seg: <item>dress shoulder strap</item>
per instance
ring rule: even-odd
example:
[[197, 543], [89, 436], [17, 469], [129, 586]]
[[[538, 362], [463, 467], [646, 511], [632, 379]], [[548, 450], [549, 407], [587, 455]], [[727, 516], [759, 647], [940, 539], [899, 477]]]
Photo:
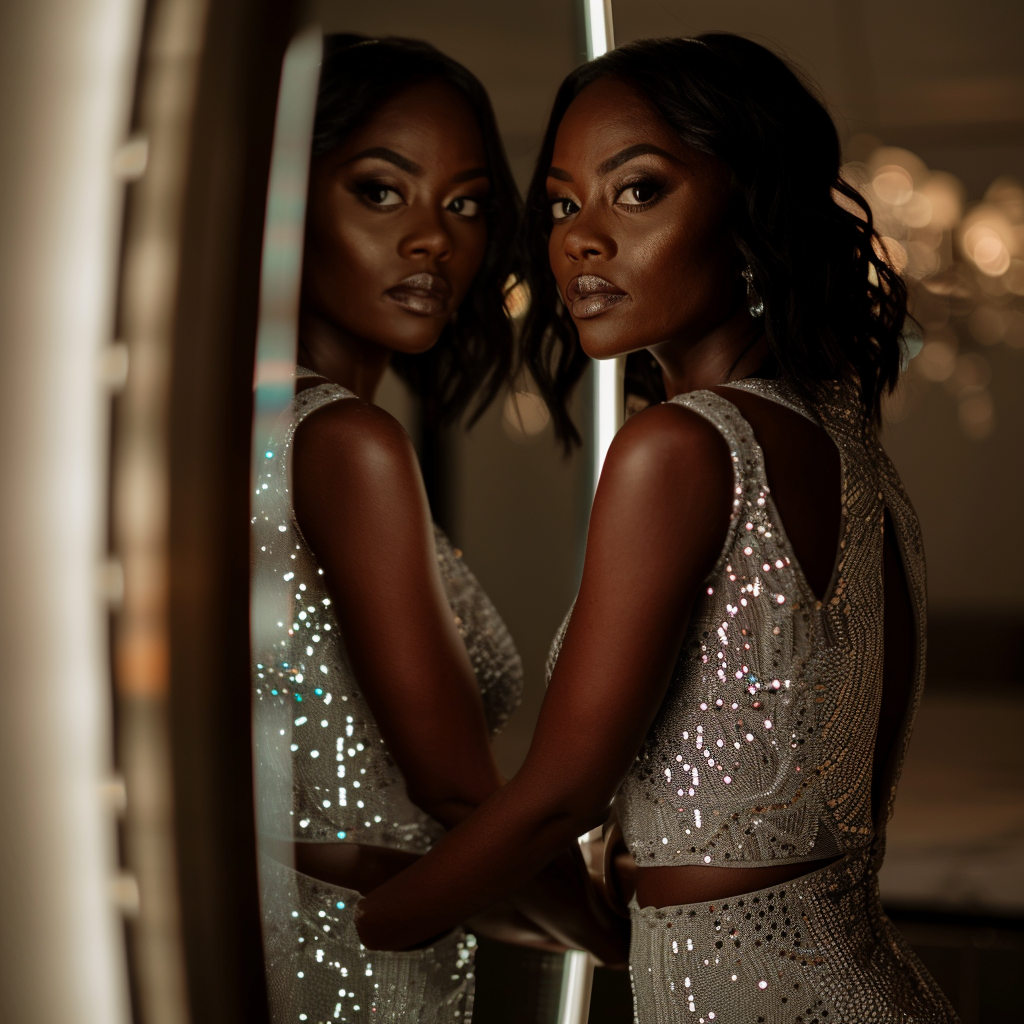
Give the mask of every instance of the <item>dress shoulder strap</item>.
[[[294, 438], [299, 425], [315, 411], [335, 402], [357, 397], [354, 393], [337, 384], [324, 379], [324, 383], [299, 391], [284, 410], [271, 434], [266, 453], [266, 466], [261, 475], [267, 486], [273, 489], [281, 501], [287, 504], [288, 518], [301, 538], [302, 534], [295, 517], [291, 499], [291, 488]], [[300, 370], [296, 376], [316, 376]]]
[[342, 386], [325, 380], [324, 383], [302, 390], [295, 395], [291, 404], [291, 437], [302, 422], [312, 413], [325, 406], [340, 400], [355, 398], [355, 394]]
[[[325, 378], [321, 378], [323, 383], [297, 392], [282, 413], [271, 435], [271, 448], [279, 449], [282, 455], [291, 448], [297, 428], [311, 414], [321, 408], [336, 401], [358, 397], [353, 392]], [[298, 366], [295, 374], [295, 378], [308, 377], [321, 376]], [[291, 459], [281, 459], [280, 464], [285, 466]]]
[[722, 550], [710, 575], [716, 575], [728, 559], [734, 545], [740, 524], [747, 521], [747, 513], [755, 508], [763, 508], [767, 502], [768, 487], [763, 455], [750, 425], [733, 403], [713, 391], [696, 391], [674, 396], [669, 402], [684, 406], [706, 419], [717, 429], [728, 445], [733, 465], [734, 493], [729, 529]]
[[722, 386], [751, 392], [785, 407], [820, 425], [820, 419], [811, 404], [791, 382], [785, 379], [745, 378]]

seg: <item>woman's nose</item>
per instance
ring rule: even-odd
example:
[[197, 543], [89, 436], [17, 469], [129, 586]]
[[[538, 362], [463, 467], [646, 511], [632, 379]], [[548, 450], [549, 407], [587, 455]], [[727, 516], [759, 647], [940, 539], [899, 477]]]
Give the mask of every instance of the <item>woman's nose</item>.
[[425, 257], [441, 261], [446, 260], [452, 253], [452, 239], [443, 222], [443, 214], [424, 211], [413, 227], [403, 239], [400, 248], [401, 254], [408, 258]]
[[570, 262], [579, 262], [589, 260], [607, 260], [615, 255], [617, 248], [613, 238], [603, 227], [596, 216], [588, 216], [585, 209], [578, 213], [564, 238], [564, 251]]

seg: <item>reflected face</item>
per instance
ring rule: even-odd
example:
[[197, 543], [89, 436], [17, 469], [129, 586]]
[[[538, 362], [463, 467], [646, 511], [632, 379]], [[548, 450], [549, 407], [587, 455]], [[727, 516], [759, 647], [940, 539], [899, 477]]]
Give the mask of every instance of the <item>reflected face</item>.
[[621, 82], [607, 77], [587, 86], [570, 105], [558, 129], [548, 181], [552, 223], [548, 257], [562, 296], [576, 324], [584, 350], [594, 358], [606, 358], [647, 347], [656, 352], [663, 346], [697, 341], [730, 317], [738, 308], [741, 261], [726, 224], [731, 190], [729, 169], [719, 159], [686, 147], [641, 93]]
[[490, 185], [481, 133], [471, 106], [457, 90], [438, 79], [411, 86], [384, 104], [336, 150], [314, 161], [311, 169], [303, 273], [303, 308], [352, 339], [415, 354], [431, 348], [467, 293], [482, 263], [488, 238], [484, 207]]

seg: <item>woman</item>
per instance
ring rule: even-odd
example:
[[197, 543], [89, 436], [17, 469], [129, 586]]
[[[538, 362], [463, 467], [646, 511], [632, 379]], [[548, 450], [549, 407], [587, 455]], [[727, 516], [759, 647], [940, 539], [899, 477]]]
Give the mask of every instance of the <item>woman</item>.
[[[413, 952], [368, 955], [353, 930], [352, 915], [359, 898], [406, 867], [501, 784], [488, 741], [518, 703], [522, 671], [513, 643], [493, 606], [445, 536], [433, 527], [413, 446], [399, 423], [371, 402], [387, 365], [405, 379], [434, 423], [452, 420], [472, 404], [478, 417], [507, 379], [512, 348], [503, 297], [518, 203], [486, 93], [469, 72], [425, 43], [334, 35], [326, 41], [313, 143], [301, 298], [296, 396], [269, 446], [253, 519], [256, 587], [272, 597], [285, 587], [293, 607], [268, 617], [257, 604], [254, 620], [254, 671], [268, 979], [274, 1021], [467, 1021], [472, 1013], [474, 940], [459, 929]], [[542, 922], [546, 940], [616, 943], [589, 914], [586, 878], [577, 850], [516, 896], [519, 906]]]
[[637, 1022], [954, 1021], [952, 1008], [883, 914], [876, 887], [885, 828], [923, 678], [924, 567], [917, 521], [876, 435], [881, 397], [898, 381], [907, 293], [872, 228], [869, 205], [839, 177], [839, 140], [825, 108], [782, 60], [750, 41], [718, 34], [629, 44], [573, 72], [558, 95], [527, 203], [526, 230], [534, 308], [526, 339], [529, 362], [566, 441], [577, 437], [564, 405], [587, 360], [646, 352], [631, 376], [664, 401], [633, 416], [611, 445], [593, 504], [581, 589], [564, 633], [530, 754], [520, 773], [406, 874], [375, 892], [362, 906], [357, 929], [369, 947], [419, 942], [535, 871], [568, 837], [600, 823], [613, 799], [636, 865], [631, 966]]

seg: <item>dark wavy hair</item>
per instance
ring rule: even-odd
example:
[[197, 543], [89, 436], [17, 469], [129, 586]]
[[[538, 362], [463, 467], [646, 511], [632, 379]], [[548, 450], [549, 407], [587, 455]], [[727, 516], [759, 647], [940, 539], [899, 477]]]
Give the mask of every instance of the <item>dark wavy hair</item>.
[[[848, 380], [858, 385], [866, 414], [877, 424], [883, 393], [893, 390], [901, 369], [901, 334], [907, 314], [907, 285], [886, 261], [867, 201], [840, 176], [841, 150], [835, 126], [820, 97], [784, 60], [756, 42], [731, 34], [713, 33], [694, 39], [654, 39], [631, 42], [577, 68], [564, 81], [557, 94], [526, 201], [520, 240], [525, 275], [533, 300], [523, 328], [522, 358], [551, 410], [556, 432], [568, 450], [581, 439], [566, 406], [589, 360], [579, 344], [577, 330], [561, 302], [547, 257], [552, 220], [545, 186], [557, 130], [572, 100], [588, 85], [606, 76], [622, 81], [644, 95], [686, 146], [717, 157], [730, 168], [734, 192], [727, 221], [738, 251], [752, 269], [755, 287], [764, 300], [764, 328], [775, 371], [796, 383], [813, 401], [825, 381]], [[627, 390], [649, 401], [665, 400], [664, 383], [646, 352], [627, 357]]]
[[485, 211], [488, 233], [484, 260], [456, 316], [444, 329], [436, 345], [422, 354], [393, 353], [390, 365], [420, 400], [426, 425], [432, 427], [450, 423], [472, 405], [469, 423], [475, 422], [510, 378], [514, 348], [512, 327], [504, 310], [504, 283], [515, 270], [515, 241], [520, 201], [499, 134], [490, 100], [481, 82], [463, 66], [425, 42], [395, 37], [373, 39], [355, 34], [332, 34], [325, 36], [312, 146], [313, 160], [331, 153], [392, 97], [421, 81], [441, 79], [466, 97], [479, 123], [491, 186]]

